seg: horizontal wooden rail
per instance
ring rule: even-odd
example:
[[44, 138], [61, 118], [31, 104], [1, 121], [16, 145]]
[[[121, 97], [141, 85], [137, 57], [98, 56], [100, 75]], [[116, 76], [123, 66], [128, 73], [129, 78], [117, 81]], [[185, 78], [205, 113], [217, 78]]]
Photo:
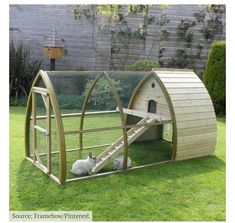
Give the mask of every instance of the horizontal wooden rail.
[[127, 172], [140, 169], [144, 168], [148, 168], [154, 166], [163, 164], [172, 163], [172, 160], [169, 160], [165, 161], [149, 164], [133, 167], [130, 168], [126, 170], [121, 170], [113, 171], [102, 173], [100, 173], [92, 175], [84, 176], [73, 178], [68, 179], [67, 178], [66, 183], [69, 182], [73, 182], [83, 180], [94, 178], [105, 176], [107, 176], [113, 174], [124, 172]]
[[[103, 145], [99, 145], [84, 147], [83, 150], [85, 150], [98, 148], [107, 147], [111, 145], [112, 144], [101, 144]], [[65, 151], [67, 152], [71, 152], [78, 151], [81, 149], [79, 148], [75, 148], [73, 149], [69, 149]], [[40, 153], [37, 155], [41, 156], [48, 155], [48, 153]], [[55, 151], [51, 152], [51, 154], [57, 154], [60, 152], [58, 151]], [[32, 157], [33, 157], [33, 155], [29, 155]]]
[[49, 94], [47, 89], [45, 88], [37, 87], [33, 87], [33, 91], [36, 93], [41, 94], [45, 96]]
[[135, 127], [148, 126], [146, 125], [151, 126], [155, 126], [160, 125], [173, 123], [172, 120], [168, 120], [164, 121], [148, 124], [149, 123], [132, 125], [117, 126], [109, 127], [99, 128], [95, 128], [80, 130], [74, 130], [66, 131], [65, 130], [64, 135], [74, 134], [87, 133], [92, 132], [105, 131], [121, 129], [126, 129], [127, 127], [127, 129]]
[[[90, 112], [86, 112], [85, 115], [90, 115], [88, 116], [94, 115], [98, 115], [109, 114], [118, 113], [118, 111], [114, 110], [110, 110], [112, 111], [104, 111]], [[62, 119], [64, 117], [72, 117], [81, 116], [81, 113], [70, 113], [66, 114], [61, 114]], [[36, 118], [37, 120], [42, 119], [46, 119], [47, 116], [36, 116]], [[55, 118], [55, 116], [53, 115], [51, 115], [51, 118]], [[32, 116], [29, 118], [32, 119]]]

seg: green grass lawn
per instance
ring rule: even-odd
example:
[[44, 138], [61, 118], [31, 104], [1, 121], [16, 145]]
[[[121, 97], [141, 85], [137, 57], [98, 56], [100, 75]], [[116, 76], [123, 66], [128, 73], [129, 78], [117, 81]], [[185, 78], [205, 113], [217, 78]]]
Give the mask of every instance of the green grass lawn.
[[[197, 220], [206, 221], [225, 221], [225, 215], [225, 118], [217, 118], [218, 134], [218, 138], [215, 156], [211, 156], [190, 160], [177, 162], [153, 167], [121, 174], [112, 175], [105, 177], [62, 185], [58, 185], [30, 163], [24, 159], [24, 130], [25, 108], [19, 107], [10, 107], [10, 210], [64, 210], [69, 210], [74, 211], [78, 210], [93, 211], [93, 220], [98, 221], [180, 221], [188, 220], [189, 221]], [[134, 159], [138, 162], [140, 154], [134, 152], [134, 147], [132, 147]], [[144, 150], [144, 145], [139, 143], [137, 148]]]

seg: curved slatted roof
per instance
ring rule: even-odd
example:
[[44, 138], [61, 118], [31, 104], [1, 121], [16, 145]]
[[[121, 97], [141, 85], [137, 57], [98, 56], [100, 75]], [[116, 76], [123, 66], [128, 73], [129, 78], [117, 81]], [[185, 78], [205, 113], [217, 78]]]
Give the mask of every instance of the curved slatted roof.
[[216, 117], [211, 99], [204, 85], [197, 75], [192, 70], [154, 70], [155, 73], [164, 86], [167, 93], [168, 93], [173, 109], [175, 121], [176, 141], [176, 160], [192, 158], [211, 154], [214, 152], [216, 141]]

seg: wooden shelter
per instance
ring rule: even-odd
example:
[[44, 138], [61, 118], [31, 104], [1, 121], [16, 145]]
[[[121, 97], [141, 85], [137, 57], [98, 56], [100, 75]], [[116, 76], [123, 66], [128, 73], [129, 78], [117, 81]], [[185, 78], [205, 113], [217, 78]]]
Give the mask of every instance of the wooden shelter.
[[[40, 71], [35, 79], [30, 93], [27, 107], [25, 131], [25, 148], [26, 158], [33, 163], [49, 176], [57, 182], [61, 183], [101, 176], [110, 174], [159, 164], [159, 162], [135, 167], [127, 169], [128, 146], [135, 141], [158, 140], [163, 138], [164, 130], [164, 125], [169, 124], [172, 126], [172, 140], [173, 148], [171, 158], [167, 162], [193, 158], [210, 155], [214, 153], [216, 142], [216, 119], [212, 102], [208, 93], [204, 85], [195, 73], [190, 70], [183, 70], [159, 69], [148, 72], [131, 72], [121, 71], [117, 72], [111, 71], [105, 72], [58, 72]], [[58, 80], [65, 78], [60, 84], [64, 82], [69, 77], [73, 78], [71, 83], [75, 81], [74, 77], [81, 77], [82, 74], [88, 77], [94, 76], [92, 83], [86, 93], [79, 113], [61, 114], [60, 102], [58, 100]], [[93, 175], [70, 179], [66, 179], [66, 156], [67, 152], [71, 151], [96, 148], [106, 147], [107, 148], [98, 155], [96, 165], [93, 169]], [[101, 78], [104, 78], [110, 88], [116, 102], [118, 109], [110, 111], [98, 111], [92, 112], [88, 111], [88, 103], [94, 89]], [[119, 128], [122, 132], [121, 137], [109, 145], [98, 145], [85, 148], [83, 135], [92, 132], [111, 131]], [[135, 78], [139, 78], [140, 80], [131, 93], [128, 103], [125, 109], [114, 82], [114, 80], [118, 74], [127, 75], [131, 75]], [[84, 127], [84, 117], [88, 116], [104, 114], [110, 114], [112, 113], [118, 113], [121, 121], [120, 125], [104, 128], [100, 127], [88, 129]], [[123, 170], [103, 173], [98, 173], [104, 166], [115, 158], [120, 153], [124, 153], [124, 165]], [[62, 119], [66, 117], [79, 117], [79, 129], [73, 130], [65, 130], [63, 125], [67, 124]], [[65, 136], [75, 134], [79, 136], [79, 148], [67, 149]], [[39, 153], [38, 138], [39, 132], [46, 138], [46, 152], [42, 154]], [[52, 154], [58, 154], [59, 164], [59, 177], [54, 175], [52, 169], [53, 163], [52, 158]], [[38, 115], [37, 110], [36, 95], [40, 95], [44, 104], [45, 110], [45, 115]], [[52, 118], [55, 126], [57, 137], [52, 137]], [[57, 141], [56, 145], [59, 151], [53, 151], [53, 140]], [[38, 124], [39, 120], [45, 120], [44, 127]], [[47, 157], [44, 165], [41, 160], [42, 156]], [[72, 90], [70, 86], [69, 91]]]

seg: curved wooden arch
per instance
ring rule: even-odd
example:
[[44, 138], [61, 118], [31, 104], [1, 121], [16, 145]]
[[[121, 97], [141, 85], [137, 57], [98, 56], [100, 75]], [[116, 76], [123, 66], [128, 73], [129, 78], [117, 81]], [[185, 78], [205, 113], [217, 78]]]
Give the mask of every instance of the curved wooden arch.
[[32, 108], [32, 97], [33, 87], [37, 85], [41, 80], [43, 81], [48, 91], [50, 96], [50, 100], [54, 114], [56, 123], [57, 131], [59, 146], [59, 156], [60, 164], [59, 177], [60, 183], [61, 183], [65, 182], [66, 178], [66, 152], [64, 134], [64, 130], [59, 107], [53, 86], [47, 73], [41, 70], [40, 70], [34, 80], [29, 94], [26, 110], [25, 131], [25, 153], [26, 157], [30, 157], [29, 139], [30, 133], [29, 135], [30, 129], [30, 119]]
[[[99, 80], [100, 78], [104, 76], [108, 83], [111, 90], [116, 101], [116, 103], [120, 113], [121, 122], [124, 127], [125, 125], [125, 119], [122, 104], [116, 88], [112, 80], [108, 74], [108, 73], [104, 71], [95, 79], [85, 98], [82, 108], [80, 123], [80, 131], [84, 130], [83, 129], [84, 123], [85, 112], [89, 98], [95, 86]], [[127, 132], [126, 128], [123, 128], [122, 131], [123, 131], [124, 147], [124, 162], [123, 169], [126, 170], [127, 168], [128, 147], [127, 138]], [[83, 147], [83, 135], [81, 131], [80, 133], [79, 141], [80, 145], [80, 148], [82, 151]]]
[[177, 145], [177, 138], [176, 133], [177, 135], [176, 128], [177, 130], [176, 125], [175, 115], [172, 103], [168, 93], [164, 85], [160, 79], [154, 71], [151, 71], [151, 73], [143, 78], [136, 87], [129, 101], [128, 105], [128, 109], [131, 109], [132, 106], [136, 96], [140, 88], [145, 81], [152, 76], [153, 77], [155, 78], [161, 89], [164, 95], [167, 102], [167, 104], [169, 108], [171, 116], [171, 118], [173, 122], [173, 140], [172, 138], [173, 146], [172, 156], [171, 159], [174, 160], [175, 160]]
[[170, 97], [167, 90], [161, 80], [153, 70], [152, 73], [155, 77], [161, 89], [162, 90], [167, 102], [167, 104], [169, 108], [171, 116], [171, 118], [173, 122], [172, 124], [173, 128], [173, 136], [172, 140], [173, 144], [173, 149], [171, 158], [174, 162], [176, 156], [177, 148], [177, 132], [176, 119], [173, 105]]

